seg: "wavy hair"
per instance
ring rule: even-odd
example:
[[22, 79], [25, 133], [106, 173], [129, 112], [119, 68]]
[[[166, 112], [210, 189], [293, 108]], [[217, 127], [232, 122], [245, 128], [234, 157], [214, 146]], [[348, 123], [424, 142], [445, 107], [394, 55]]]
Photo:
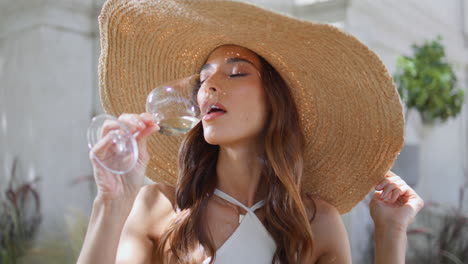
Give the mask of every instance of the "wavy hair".
[[[289, 87], [277, 71], [263, 58], [257, 55], [261, 62], [261, 76], [267, 103], [267, 122], [262, 133], [264, 152], [261, 157], [264, 161], [261, 170], [262, 181], [267, 185], [268, 191], [265, 200], [265, 216], [264, 225], [276, 243], [277, 247], [272, 263], [302, 263], [312, 255], [313, 247], [312, 231], [305, 207], [301, 195], [301, 180], [303, 173], [303, 157], [305, 142], [296, 105]], [[165, 263], [171, 261], [185, 264], [202, 262], [201, 255], [198, 259], [196, 253], [202, 246], [208, 255], [213, 256], [211, 263], [215, 260], [215, 249], [204, 220], [204, 211], [208, 201], [216, 188], [216, 167], [219, 150], [219, 146], [209, 144], [204, 140], [203, 129], [201, 122], [186, 135], [179, 150], [179, 173], [176, 188], [176, 206], [181, 210], [157, 243], [156, 256]]]

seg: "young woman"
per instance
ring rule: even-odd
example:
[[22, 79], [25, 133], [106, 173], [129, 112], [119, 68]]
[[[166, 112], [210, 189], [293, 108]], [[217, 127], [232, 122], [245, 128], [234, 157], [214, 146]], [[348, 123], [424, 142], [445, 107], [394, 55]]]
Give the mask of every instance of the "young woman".
[[[353, 65], [354, 74], [334, 69], [350, 79], [349, 86], [360, 91], [361, 100], [354, 99], [347, 91], [337, 89], [329, 92], [339, 98], [328, 97], [315, 88], [303, 89], [306, 80], [319, 82], [321, 90], [342, 84], [340, 78], [332, 79], [333, 75], [315, 77], [313, 73], [289, 72], [284, 69], [294, 69], [296, 58], [289, 56], [290, 64], [279, 58], [273, 40], [262, 38], [272, 53], [266, 52], [254, 44], [234, 45], [240, 39], [217, 39], [205, 46], [210, 49], [197, 54], [198, 62], [187, 65], [187, 59], [197, 47], [183, 49], [185, 56], [157, 61], [176, 64], [166, 65], [160, 71], [170, 71], [174, 65], [181, 71], [189, 69], [200, 73], [200, 86], [197, 92], [197, 102], [204, 119], [179, 142], [155, 132], [159, 130], [150, 114], [120, 114], [119, 120], [127, 125], [132, 132], [140, 132], [137, 139], [140, 152], [138, 166], [126, 175], [115, 175], [105, 171], [90, 155], [98, 189], [85, 241], [77, 263], [351, 263], [350, 245], [340, 214], [350, 210], [373, 186], [376, 191], [370, 205], [370, 212], [375, 224], [376, 263], [404, 263], [406, 243], [406, 228], [423, 205], [422, 199], [399, 177], [388, 170], [401, 146], [401, 105], [394, 103], [398, 95], [385, 74], [376, 85], [378, 78], [366, 77], [371, 81], [352, 80], [366, 69], [365, 76], [377, 66], [377, 72], [383, 68], [376, 57], [360, 47], [354, 47], [351, 56], [364, 54], [370, 58], [366, 63]], [[189, 1], [125, 1], [129, 5], [122, 9], [123, 0], [115, 0], [107, 2], [101, 15], [101, 34], [111, 28], [120, 28], [123, 33], [115, 35], [110, 31], [102, 35], [104, 49], [100, 67], [102, 100], [107, 111], [114, 114], [126, 109], [139, 113], [137, 103], [128, 103], [125, 98], [136, 97], [139, 89], [122, 91], [119, 87], [146, 79], [140, 71], [137, 80], [128, 80], [120, 74], [125, 60], [134, 56], [126, 56], [123, 48], [112, 48], [112, 39], [123, 46], [140, 37], [137, 28], [158, 29], [178, 23], [187, 39], [206, 33], [204, 27], [211, 25], [208, 20], [192, 35], [190, 26], [198, 19], [194, 14], [204, 14], [205, 18], [226, 17], [230, 12], [262, 19], [274, 14], [245, 4], [225, 1], [200, 1], [195, 4]], [[324, 109], [333, 108], [330, 113], [344, 113], [365, 108], [366, 101], [379, 102], [384, 106], [373, 106], [376, 112], [350, 120], [337, 115], [331, 120]], [[136, 10], [155, 15], [144, 18], [158, 18], [154, 25], [137, 26]], [[168, 37], [157, 44], [161, 52], [153, 57], [167, 56], [176, 41]], [[345, 133], [360, 136], [364, 133], [374, 136], [365, 141], [345, 136], [341, 130], [347, 123], [351, 128]], [[347, 39], [349, 45], [356, 45], [352, 37], [329, 28], [334, 36]], [[149, 69], [144, 69], [147, 74], [160, 83], [165, 78]], [[159, 183], [143, 186], [145, 173]], [[340, 59], [343, 65], [352, 61], [343, 54]], [[174, 164], [167, 156], [178, 155], [178, 163]], [[375, 131], [370, 125], [360, 132], [359, 128], [367, 123], [378, 127]], [[243, 28], [228, 31], [232, 34], [247, 31]], [[280, 16], [280, 19], [293, 23], [294, 19]], [[319, 105], [327, 97], [329, 106]], [[373, 100], [384, 94], [387, 100]], [[180, 145], [178, 154], [170, 149]], [[293, 46], [294, 40], [283, 40]], [[177, 175], [170, 171], [176, 165]], [[142, 95], [149, 92], [140, 87]], [[245, 46], [259, 49], [258, 53]], [[119, 54], [113, 63], [113, 54]], [[295, 50], [300, 55], [304, 50]], [[293, 77], [301, 82], [292, 82]], [[204, 98], [218, 98], [211, 101]]]

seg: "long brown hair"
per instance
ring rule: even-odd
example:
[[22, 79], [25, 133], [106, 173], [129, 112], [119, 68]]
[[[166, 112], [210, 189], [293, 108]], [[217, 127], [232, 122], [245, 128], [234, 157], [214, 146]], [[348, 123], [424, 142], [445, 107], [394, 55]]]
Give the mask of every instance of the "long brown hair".
[[[263, 166], [261, 172], [262, 181], [269, 187], [265, 201], [265, 226], [276, 243], [277, 247], [272, 263], [302, 263], [312, 255], [313, 247], [312, 233], [309, 220], [301, 197], [301, 180], [303, 172], [303, 155], [305, 142], [296, 105], [289, 87], [277, 71], [263, 58], [259, 56], [261, 63], [261, 77], [266, 96], [267, 104], [268, 121], [263, 132], [264, 153], [262, 153]], [[168, 229], [160, 238], [156, 251], [156, 256], [160, 256], [162, 260], [172, 253], [171, 257], [178, 263], [201, 263], [203, 259], [195, 259], [195, 253], [202, 246], [210, 256], [215, 255], [215, 249], [209, 233], [204, 224], [203, 213], [209, 199], [213, 193], [216, 186], [216, 168], [219, 146], [209, 144], [204, 140], [203, 129], [201, 122], [185, 136], [179, 151], [179, 173], [176, 188], [176, 206], [181, 210]], [[166, 245], [170, 247], [170, 252], [165, 252]]]

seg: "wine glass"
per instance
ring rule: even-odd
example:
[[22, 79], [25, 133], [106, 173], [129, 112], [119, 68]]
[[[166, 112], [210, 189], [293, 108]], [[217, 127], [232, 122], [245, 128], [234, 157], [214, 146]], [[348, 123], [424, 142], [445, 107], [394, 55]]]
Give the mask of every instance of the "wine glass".
[[170, 82], [156, 88], [149, 93], [146, 103], [146, 112], [150, 113], [153, 115], [155, 122], [160, 128], [159, 132], [163, 134], [171, 136], [176, 135], [181, 135], [186, 133], [194, 127], [201, 119], [199, 108], [196, 102], [197, 89], [200, 85], [199, 78], [199, 73], [188, 77]]
[[133, 135], [125, 124], [121, 122], [114, 116], [106, 114], [96, 116], [92, 119], [87, 131], [88, 145], [91, 151], [92, 158], [96, 160], [100, 165], [109, 171], [118, 174], [124, 174], [131, 170], [135, 165], [139, 155], [137, 144], [135, 138], [138, 134]]
[[[200, 85], [199, 73], [187, 77], [166, 83], [152, 90], [147, 97], [146, 104], [146, 112], [153, 114], [155, 122], [160, 128], [159, 132], [165, 135], [172, 136], [185, 134], [198, 124], [201, 119], [201, 112], [196, 101], [197, 92]], [[88, 145], [95, 160], [106, 169], [111, 172], [118, 174], [124, 174], [132, 170], [138, 159], [138, 149], [136, 139], [139, 133], [132, 134], [126, 125], [113, 116], [105, 114], [101, 114], [93, 118], [88, 129]], [[215, 97], [217, 94], [206, 94], [206, 96]], [[212, 101], [217, 98], [211, 98]]]

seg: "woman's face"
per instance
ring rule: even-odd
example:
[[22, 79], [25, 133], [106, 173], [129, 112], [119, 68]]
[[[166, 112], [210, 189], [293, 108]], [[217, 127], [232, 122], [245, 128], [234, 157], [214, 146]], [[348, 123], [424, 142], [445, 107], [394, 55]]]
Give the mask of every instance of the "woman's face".
[[[201, 86], [197, 95], [198, 104], [203, 115], [202, 121], [205, 139], [209, 144], [218, 145], [229, 145], [251, 140], [256, 140], [265, 125], [266, 115], [266, 108], [265, 97], [260, 74], [261, 70], [261, 64], [257, 55], [249, 50], [240, 46], [230, 45], [225, 45], [217, 48], [210, 54], [204, 66], [201, 68], [200, 75]], [[215, 104], [224, 111], [212, 110], [211, 106]]]

